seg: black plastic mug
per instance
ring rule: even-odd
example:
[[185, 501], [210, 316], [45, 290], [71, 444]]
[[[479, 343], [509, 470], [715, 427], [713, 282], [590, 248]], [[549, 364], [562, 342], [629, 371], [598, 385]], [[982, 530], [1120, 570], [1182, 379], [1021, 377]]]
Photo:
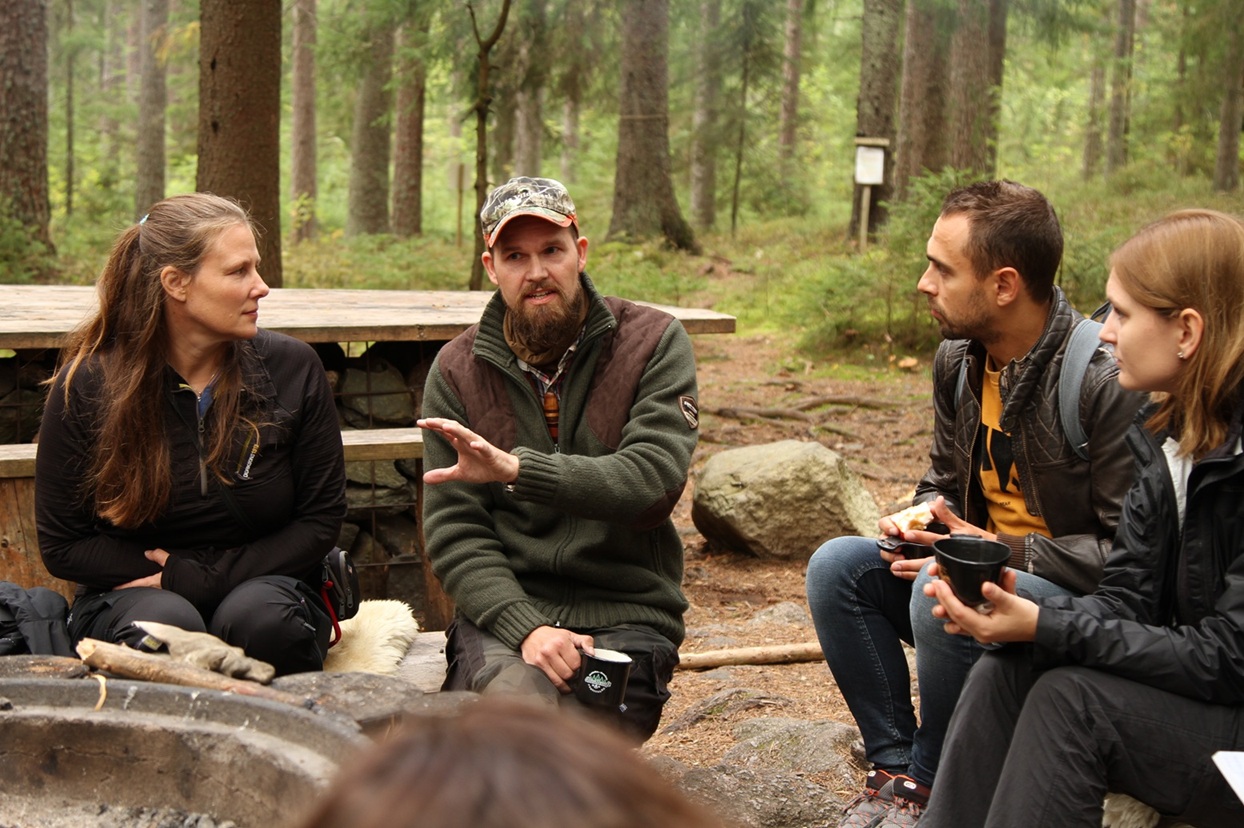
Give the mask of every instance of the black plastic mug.
[[933, 547], [935, 558], [939, 568], [939, 577], [949, 583], [957, 598], [963, 603], [985, 612], [992, 608], [981, 593], [984, 582], [998, 582], [1010, 557], [1010, 548], [1003, 543], [971, 535], [952, 535], [934, 542]]
[[632, 665], [631, 657], [619, 651], [595, 647], [594, 654], [581, 652], [581, 662], [573, 688], [576, 697], [584, 704], [615, 709], [622, 707]]

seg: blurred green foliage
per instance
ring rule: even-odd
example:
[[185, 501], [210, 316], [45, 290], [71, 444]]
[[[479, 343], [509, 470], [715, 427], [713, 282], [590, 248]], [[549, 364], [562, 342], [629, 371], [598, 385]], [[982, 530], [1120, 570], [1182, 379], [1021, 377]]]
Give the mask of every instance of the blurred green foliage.
[[[786, 178], [778, 170], [776, 128], [781, 96], [779, 5], [746, 0], [723, 0], [723, 133], [717, 159], [717, 228], [696, 231], [704, 254], [688, 257], [657, 244], [608, 242], [617, 147], [617, 8], [607, 0], [554, 0], [549, 20], [561, 20], [573, 2], [586, 5], [592, 26], [555, 26], [545, 49], [555, 71], [573, 50], [588, 55], [580, 134], [569, 184], [579, 208], [583, 232], [591, 241], [589, 272], [605, 292], [665, 303], [709, 307], [738, 316], [739, 334], [772, 336], [796, 360], [884, 365], [893, 357], [928, 353], [939, 337], [914, 286], [925, 266], [924, 245], [945, 192], [960, 181], [952, 171], [915, 181], [907, 202], [889, 205], [889, 223], [863, 253], [846, 234], [852, 198], [853, 143], [860, 68], [860, 0], [805, 3], [796, 173]], [[1214, 157], [1219, 77], [1210, 70], [1222, 30], [1183, 32], [1181, 3], [1154, 2], [1136, 51], [1128, 167], [1108, 179], [1080, 180], [1091, 67], [1112, 44], [1112, 25], [1102, 11], [1108, 4], [1035, 0], [1016, 6], [1011, 16], [998, 145], [998, 174], [1039, 188], [1049, 196], [1063, 220], [1067, 244], [1059, 283], [1085, 312], [1100, 303], [1109, 252], [1142, 224], [1178, 207], [1200, 205], [1244, 214], [1244, 196], [1212, 193], [1208, 181]], [[438, 4], [430, 22], [423, 189], [423, 237], [406, 240], [385, 236], [345, 237], [350, 148], [361, 11], [404, 15], [406, 0], [321, 0], [318, 45], [318, 199], [285, 204], [283, 235], [285, 286], [411, 289], [464, 289], [474, 254], [474, 40], [463, 4]], [[87, 284], [96, 276], [117, 233], [136, 217], [132, 188], [137, 108], [129, 94], [93, 94], [111, 28], [104, 0], [79, 0], [73, 27], [53, 2], [50, 102], [49, 178], [58, 281]], [[194, 188], [197, 111], [197, 6], [174, 3], [165, 53], [169, 66], [167, 193]], [[669, 118], [673, 179], [686, 216], [699, 3], [671, 4]], [[29, 281], [45, 263], [46, 251], [27, 242], [20, 228], [0, 218], [0, 282]], [[545, 113], [544, 175], [561, 176], [561, 92], [552, 92]], [[77, 51], [74, 165], [67, 163], [67, 57]], [[295, 219], [314, 214], [321, 234], [315, 242], [292, 243]], [[282, 117], [283, 181], [288, 182], [289, 119]], [[500, 2], [480, 0], [481, 25], [491, 26]], [[750, 33], [736, 26], [748, 9], [765, 15]], [[736, 161], [739, 174], [738, 227], [730, 232]], [[740, 83], [744, 53], [752, 57], [746, 97]], [[1179, 54], [1189, 57], [1187, 77], [1176, 77]], [[292, 26], [285, 26], [287, 60]]]

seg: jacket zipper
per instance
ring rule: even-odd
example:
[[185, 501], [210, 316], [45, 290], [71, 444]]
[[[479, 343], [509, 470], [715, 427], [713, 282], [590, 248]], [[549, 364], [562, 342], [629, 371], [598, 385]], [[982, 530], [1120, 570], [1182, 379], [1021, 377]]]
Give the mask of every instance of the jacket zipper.
[[201, 496], [206, 498], [208, 494], [208, 480], [205, 457], [204, 458], [203, 446], [205, 434], [205, 421], [200, 409], [201, 395], [196, 392], [197, 446], [200, 463], [200, 476]]

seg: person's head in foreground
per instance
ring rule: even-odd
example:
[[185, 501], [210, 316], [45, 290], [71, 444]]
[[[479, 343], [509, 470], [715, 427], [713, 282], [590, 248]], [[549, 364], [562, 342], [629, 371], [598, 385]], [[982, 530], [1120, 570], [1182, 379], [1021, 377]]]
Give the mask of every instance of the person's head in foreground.
[[1223, 442], [1244, 375], [1244, 225], [1237, 218], [1211, 210], [1193, 209], [1178, 211], [1142, 229], [1112, 254], [1106, 292], [1113, 308], [1101, 337], [1113, 345], [1119, 368], [1119, 383], [1126, 388], [1153, 392], [1160, 406], [1148, 423], [1154, 431], [1174, 426], [1183, 452], [1197, 458]]
[[366, 753], [335, 781], [302, 828], [553, 828], [560, 825], [594, 828], [720, 828], [721, 822], [693, 803], [649, 766], [637, 751], [617, 733], [579, 717], [562, 715], [541, 705], [509, 698], [486, 696], [450, 716], [412, 717], [403, 729]]

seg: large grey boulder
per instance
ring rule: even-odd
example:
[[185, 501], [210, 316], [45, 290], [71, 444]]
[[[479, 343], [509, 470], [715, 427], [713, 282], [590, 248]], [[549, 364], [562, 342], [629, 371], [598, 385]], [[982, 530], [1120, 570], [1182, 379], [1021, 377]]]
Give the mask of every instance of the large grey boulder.
[[774, 443], [727, 450], [710, 457], [697, 481], [691, 515], [696, 528], [711, 542], [724, 548], [749, 552], [763, 558], [806, 560], [827, 539], [842, 535], [875, 535], [880, 514], [871, 495], [839, 455], [819, 443], [790, 440]]

